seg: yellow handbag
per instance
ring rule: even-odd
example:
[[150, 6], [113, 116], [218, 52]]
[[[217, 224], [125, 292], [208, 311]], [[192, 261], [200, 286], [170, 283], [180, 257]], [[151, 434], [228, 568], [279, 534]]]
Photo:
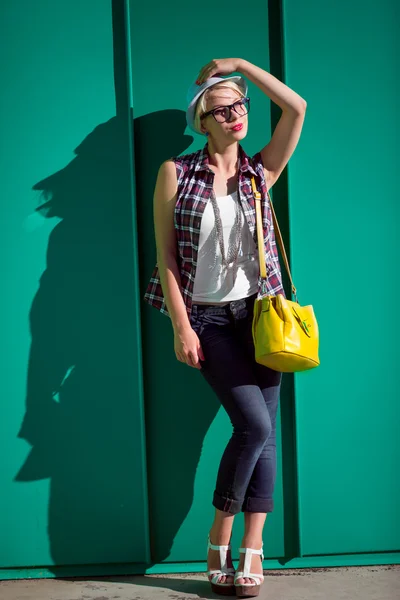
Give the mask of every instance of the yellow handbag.
[[[267, 190], [268, 197], [270, 202], [275, 232], [292, 286], [292, 291], [295, 297], [295, 302], [288, 300], [282, 295], [257, 297], [254, 304], [252, 331], [255, 349], [255, 358], [256, 362], [277, 371], [284, 372], [294, 372], [308, 370], [318, 366], [320, 362], [318, 354], [319, 340], [319, 332], [318, 325], [312, 305], [300, 306], [297, 300], [297, 293], [293, 282], [283, 241], [270, 196]], [[252, 176], [252, 184], [256, 208], [256, 220], [260, 270], [260, 274], [263, 280], [262, 293], [266, 292], [267, 271], [266, 267], [261, 205], [261, 195], [257, 190], [254, 178]]]

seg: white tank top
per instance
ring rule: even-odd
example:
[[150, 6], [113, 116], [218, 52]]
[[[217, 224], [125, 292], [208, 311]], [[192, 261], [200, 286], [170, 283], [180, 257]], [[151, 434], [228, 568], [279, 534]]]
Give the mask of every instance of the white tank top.
[[[216, 235], [210, 235], [215, 225], [215, 218], [212, 203], [208, 201], [202, 216], [199, 240], [199, 244], [193, 294], [193, 303], [224, 304], [231, 301], [244, 298], [253, 295], [258, 290], [259, 263], [258, 254], [246, 220], [242, 214], [241, 246], [239, 250], [237, 276], [234, 285], [232, 269], [221, 273], [222, 265], [220, 246]], [[215, 198], [220, 210], [223, 233], [225, 255], [227, 255], [229, 239], [235, 218], [235, 204], [238, 200], [238, 191], [232, 194]], [[216, 265], [212, 268], [214, 258], [216, 258]]]

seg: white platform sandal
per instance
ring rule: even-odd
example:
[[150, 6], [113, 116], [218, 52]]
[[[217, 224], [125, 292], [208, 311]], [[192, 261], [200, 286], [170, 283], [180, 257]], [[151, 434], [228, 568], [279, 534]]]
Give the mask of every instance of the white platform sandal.
[[[261, 562], [264, 558], [263, 551], [263, 545], [259, 551], [251, 548], [239, 548], [239, 553], [244, 553], [245, 555], [243, 571], [236, 571], [234, 579], [234, 583], [236, 590], [236, 597], [241, 598], [254, 597], [259, 595], [261, 585], [264, 580], [264, 576], [261, 574], [254, 574], [250, 572], [252, 556], [253, 554], [257, 554], [261, 556]], [[256, 583], [236, 583], [239, 578], [252, 578]]]
[[224, 595], [235, 595], [235, 587], [234, 583], [218, 583], [218, 579], [222, 576], [229, 576], [233, 577], [235, 573], [235, 568], [227, 566], [227, 552], [231, 547], [231, 545], [215, 545], [210, 543], [210, 536], [208, 536], [207, 554], [209, 549], [219, 551], [220, 565], [220, 569], [207, 570], [208, 579], [211, 575], [213, 577], [209, 580], [211, 584], [212, 591], [217, 594]]

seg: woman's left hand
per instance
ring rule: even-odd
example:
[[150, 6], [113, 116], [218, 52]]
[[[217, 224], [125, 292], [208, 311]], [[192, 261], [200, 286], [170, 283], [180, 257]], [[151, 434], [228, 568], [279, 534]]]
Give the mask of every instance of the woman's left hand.
[[199, 73], [196, 83], [200, 85], [205, 82], [209, 78], [215, 76], [227, 75], [233, 72], [238, 71], [240, 59], [236, 58], [227, 58], [223, 59], [215, 59], [203, 66]]

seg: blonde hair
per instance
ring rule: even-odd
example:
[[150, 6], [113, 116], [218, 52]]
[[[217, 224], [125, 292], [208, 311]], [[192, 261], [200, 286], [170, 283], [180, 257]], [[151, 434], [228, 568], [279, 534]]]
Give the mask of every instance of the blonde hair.
[[208, 95], [210, 91], [222, 88], [229, 88], [237, 92], [241, 98], [245, 96], [242, 89], [236, 82], [227, 80], [229, 81], [217, 83], [213, 85], [206, 89], [197, 102], [195, 110], [194, 121], [194, 127], [199, 133], [204, 134], [201, 130], [201, 122], [200, 117], [206, 110], [206, 106]]

